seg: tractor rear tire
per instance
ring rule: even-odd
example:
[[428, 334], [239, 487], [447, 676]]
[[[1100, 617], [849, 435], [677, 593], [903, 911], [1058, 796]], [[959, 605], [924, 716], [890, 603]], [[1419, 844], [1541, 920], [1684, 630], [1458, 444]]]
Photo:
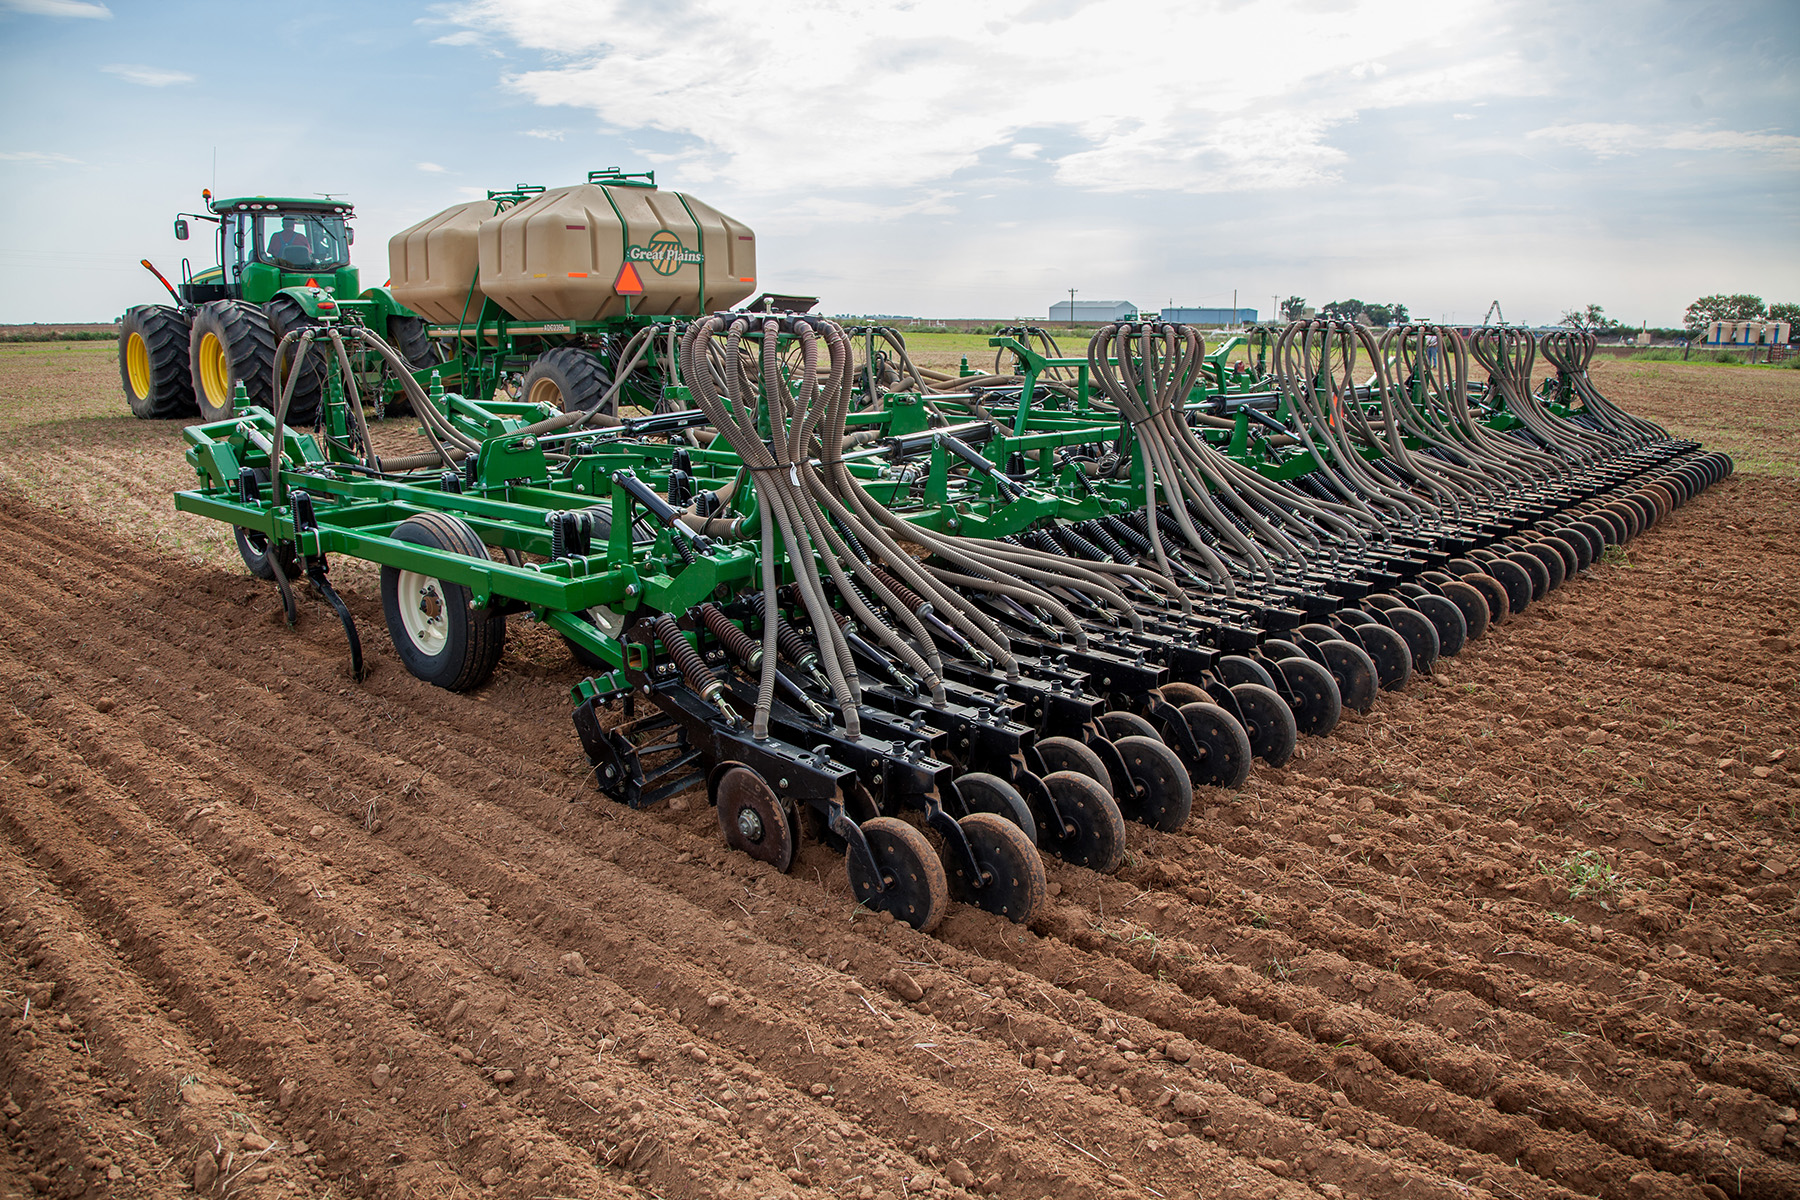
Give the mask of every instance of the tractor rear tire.
[[389, 320], [387, 341], [406, 361], [413, 370], [422, 370], [438, 365], [440, 361], [435, 345], [427, 336], [425, 320], [418, 317], [391, 316]]
[[273, 367], [277, 339], [262, 308], [240, 300], [221, 300], [202, 305], [194, 319], [190, 347], [190, 364], [194, 395], [204, 421], [228, 420], [233, 414], [233, 397], [238, 383], [244, 386], [249, 403], [273, 410], [275, 399], [272, 393]]
[[[474, 609], [469, 587], [425, 574], [383, 565], [380, 575], [384, 613], [393, 644], [405, 668], [418, 679], [452, 691], [468, 691], [489, 679], [504, 650], [506, 625], [504, 617], [492, 608]], [[457, 517], [442, 513], [422, 513], [399, 524], [392, 535], [396, 540], [489, 562], [487, 549], [469, 525]]]
[[183, 309], [161, 305], [143, 305], [128, 309], [121, 322], [119, 356], [122, 385], [133, 415], [141, 419], [165, 419], [190, 415], [196, 411], [188, 353], [192, 319]]
[[530, 366], [521, 384], [521, 397], [529, 403], [547, 403], [565, 412], [596, 410], [612, 385], [611, 373], [596, 354], [578, 346], [559, 346], [543, 353]]
[[[323, 399], [328, 357], [332, 352], [329, 341], [318, 337], [309, 349], [301, 380], [296, 384], [289, 402], [287, 421], [290, 426], [309, 427], [316, 423]], [[294, 330], [319, 324], [296, 299], [287, 295], [277, 295], [262, 305], [277, 343]], [[298, 350], [297, 342], [289, 351], [286, 362], [290, 369]]]

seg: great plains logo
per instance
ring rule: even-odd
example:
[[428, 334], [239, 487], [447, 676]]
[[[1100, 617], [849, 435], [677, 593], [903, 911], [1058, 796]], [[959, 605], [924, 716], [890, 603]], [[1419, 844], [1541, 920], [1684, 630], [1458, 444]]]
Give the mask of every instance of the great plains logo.
[[677, 235], [666, 229], [660, 229], [650, 237], [646, 245], [633, 245], [626, 247], [626, 261], [634, 263], [646, 263], [657, 275], [672, 276], [685, 265], [705, 263], [703, 251], [687, 249]]

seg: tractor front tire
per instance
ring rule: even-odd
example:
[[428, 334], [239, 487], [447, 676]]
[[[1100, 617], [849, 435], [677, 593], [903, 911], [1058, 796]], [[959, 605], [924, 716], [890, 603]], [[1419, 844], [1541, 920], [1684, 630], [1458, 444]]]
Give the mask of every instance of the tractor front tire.
[[522, 398], [531, 403], [546, 403], [565, 412], [580, 411], [591, 412], [598, 407], [612, 386], [611, 374], [598, 356], [589, 350], [576, 346], [560, 346], [542, 353], [530, 366], [521, 385]]
[[[328, 357], [332, 352], [330, 341], [318, 337], [309, 349], [300, 380], [295, 385], [289, 404], [287, 422], [290, 426], [309, 427], [315, 423], [322, 404]], [[291, 331], [320, 324], [291, 295], [277, 295], [262, 305], [277, 344]], [[298, 342], [290, 346], [285, 365], [290, 373], [298, 351]], [[271, 411], [280, 393], [275, 391], [271, 399]], [[279, 384], [286, 385], [284, 376]]]
[[190, 365], [195, 397], [204, 421], [218, 421], [232, 417], [235, 388], [242, 383], [250, 403], [273, 410], [275, 401], [272, 391], [274, 355], [277, 341], [265, 312], [255, 305], [239, 300], [216, 300], [201, 307], [194, 318], [190, 346]]
[[191, 318], [184, 310], [168, 305], [143, 305], [128, 309], [120, 323], [119, 359], [122, 385], [132, 413], [140, 419], [164, 419], [191, 415], [196, 409], [189, 364]]

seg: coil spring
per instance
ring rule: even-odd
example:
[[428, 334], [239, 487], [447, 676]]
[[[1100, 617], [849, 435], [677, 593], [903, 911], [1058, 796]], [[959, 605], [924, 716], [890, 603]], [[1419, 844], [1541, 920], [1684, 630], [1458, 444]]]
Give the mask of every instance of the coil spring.
[[1050, 554], [1061, 557], [1068, 557], [1068, 553], [1054, 537], [1042, 530], [1032, 530], [1025, 535], [1029, 545]]
[[668, 655], [680, 671], [687, 685], [709, 702], [713, 702], [722, 691], [722, 684], [702, 659], [696, 648], [685, 637], [673, 617], [665, 614], [656, 619], [653, 626]]
[[1116, 516], [1108, 516], [1102, 519], [1103, 527], [1112, 532], [1120, 542], [1130, 546], [1139, 554], [1145, 554], [1151, 551], [1151, 543], [1126, 521]]
[[1094, 561], [1105, 561], [1109, 556], [1107, 552], [1081, 535], [1073, 526], [1062, 526], [1055, 529], [1055, 535], [1079, 557]]
[[[811, 670], [819, 661], [817, 652], [807, 640], [791, 622], [779, 621], [777, 627], [777, 644], [780, 654], [802, 670]], [[750, 601], [765, 622], [770, 618], [762, 594], [752, 593]]]
[[1101, 521], [1090, 520], [1079, 527], [1084, 535], [1102, 547], [1115, 562], [1122, 564], [1129, 564], [1136, 561], [1112, 535]]
[[891, 591], [899, 601], [915, 614], [926, 605], [925, 600], [880, 566], [871, 566], [871, 573]]
[[717, 605], [708, 603], [697, 607], [696, 611], [705, 627], [724, 647], [733, 658], [752, 669], [760, 665], [762, 647], [740, 627], [731, 621]]

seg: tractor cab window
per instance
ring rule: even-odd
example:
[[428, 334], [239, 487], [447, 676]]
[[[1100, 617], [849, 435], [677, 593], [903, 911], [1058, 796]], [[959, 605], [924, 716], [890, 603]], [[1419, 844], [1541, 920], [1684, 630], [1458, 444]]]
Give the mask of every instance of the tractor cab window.
[[255, 217], [257, 254], [261, 261], [289, 270], [334, 270], [349, 264], [347, 231], [341, 216], [316, 213], [261, 213]]
[[246, 265], [258, 258], [253, 216], [247, 213], [230, 212], [224, 215], [221, 228], [223, 243], [222, 263], [225, 267], [229, 278], [233, 282], [241, 280]]

